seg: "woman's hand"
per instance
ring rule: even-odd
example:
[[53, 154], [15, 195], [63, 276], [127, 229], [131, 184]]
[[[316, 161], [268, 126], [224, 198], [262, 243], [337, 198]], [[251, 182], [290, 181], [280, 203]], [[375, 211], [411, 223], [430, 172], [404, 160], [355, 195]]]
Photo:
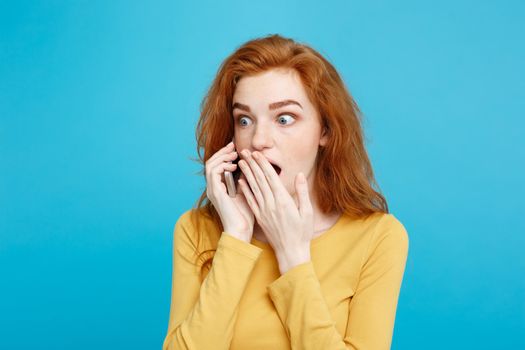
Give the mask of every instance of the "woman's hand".
[[246, 201], [242, 193], [237, 193], [235, 199], [229, 196], [225, 185], [222, 181], [222, 175], [225, 170], [232, 171], [236, 170], [237, 164], [228, 163], [237, 158], [238, 154], [235, 152], [233, 141], [218, 151], [211, 157], [206, 162], [205, 168], [207, 185], [206, 194], [220, 216], [224, 231], [225, 232], [239, 239], [250, 242], [253, 234], [254, 216]]
[[301, 172], [295, 178], [295, 186], [299, 208], [284, 186], [275, 170], [264, 156], [258, 152], [250, 153], [247, 149], [240, 153], [243, 159], [238, 162], [246, 179], [239, 180], [240, 187], [258, 223], [270, 244], [273, 248], [282, 274], [295, 266], [310, 260], [310, 242], [313, 237], [314, 229], [312, 204], [309, 197], [307, 180]]

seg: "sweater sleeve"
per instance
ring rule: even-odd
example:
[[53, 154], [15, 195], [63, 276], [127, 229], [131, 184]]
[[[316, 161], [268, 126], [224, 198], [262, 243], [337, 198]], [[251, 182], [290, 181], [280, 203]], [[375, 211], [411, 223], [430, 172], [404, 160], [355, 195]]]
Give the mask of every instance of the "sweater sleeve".
[[189, 224], [185, 220], [179, 219], [175, 226], [173, 237], [173, 257], [171, 303], [168, 330], [162, 345], [162, 350], [175, 349], [229, 349], [233, 334], [233, 330], [238, 311], [238, 305], [252, 271], [262, 251], [260, 248], [238, 239], [231, 235], [223, 232], [219, 240], [211, 268], [201, 286], [199, 278], [199, 269], [195, 264], [195, 247], [191, 238]]
[[320, 284], [311, 261], [295, 266], [266, 287], [289, 337], [292, 349], [320, 349], [333, 350], [337, 349], [376, 350], [390, 349], [398, 297], [408, 254], [408, 236], [402, 224], [390, 213], [380, 219], [366, 254], [357, 288], [350, 302], [346, 331], [343, 336], [338, 332], [322, 293]]

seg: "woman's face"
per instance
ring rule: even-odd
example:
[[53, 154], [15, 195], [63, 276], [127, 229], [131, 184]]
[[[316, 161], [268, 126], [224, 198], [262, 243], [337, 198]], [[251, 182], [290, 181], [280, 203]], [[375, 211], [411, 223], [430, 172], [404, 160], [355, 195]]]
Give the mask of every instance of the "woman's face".
[[278, 165], [281, 169], [279, 177], [290, 195], [295, 196], [294, 178], [299, 172], [303, 172], [308, 180], [311, 194], [318, 148], [326, 144], [326, 136], [322, 135], [322, 129], [318, 112], [307, 97], [299, 76], [294, 70], [273, 69], [257, 75], [242, 77], [238, 82], [234, 93], [233, 100], [234, 135], [236, 148], [239, 153], [245, 149], [262, 153], [272, 163]]

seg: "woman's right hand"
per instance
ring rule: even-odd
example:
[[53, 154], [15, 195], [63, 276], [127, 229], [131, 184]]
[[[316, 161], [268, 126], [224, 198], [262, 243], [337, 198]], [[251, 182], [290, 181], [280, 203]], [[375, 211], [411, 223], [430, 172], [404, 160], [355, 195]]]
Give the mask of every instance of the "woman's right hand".
[[217, 211], [222, 221], [224, 232], [249, 243], [253, 234], [254, 220], [254, 216], [241, 190], [237, 193], [234, 199], [228, 195], [226, 187], [222, 180], [222, 176], [225, 170], [233, 172], [237, 169], [237, 164], [229, 163], [238, 157], [238, 153], [235, 151], [233, 141], [222, 148], [206, 161], [205, 169], [207, 186], [206, 191], [207, 196]]

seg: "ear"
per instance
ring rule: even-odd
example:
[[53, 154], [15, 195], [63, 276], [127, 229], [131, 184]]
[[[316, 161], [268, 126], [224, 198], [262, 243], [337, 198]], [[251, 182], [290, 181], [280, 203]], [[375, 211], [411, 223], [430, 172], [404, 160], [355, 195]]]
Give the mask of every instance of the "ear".
[[323, 147], [327, 144], [328, 140], [328, 136], [327, 129], [326, 127], [323, 127], [323, 129], [321, 137], [319, 142], [320, 146], [324, 146]]

